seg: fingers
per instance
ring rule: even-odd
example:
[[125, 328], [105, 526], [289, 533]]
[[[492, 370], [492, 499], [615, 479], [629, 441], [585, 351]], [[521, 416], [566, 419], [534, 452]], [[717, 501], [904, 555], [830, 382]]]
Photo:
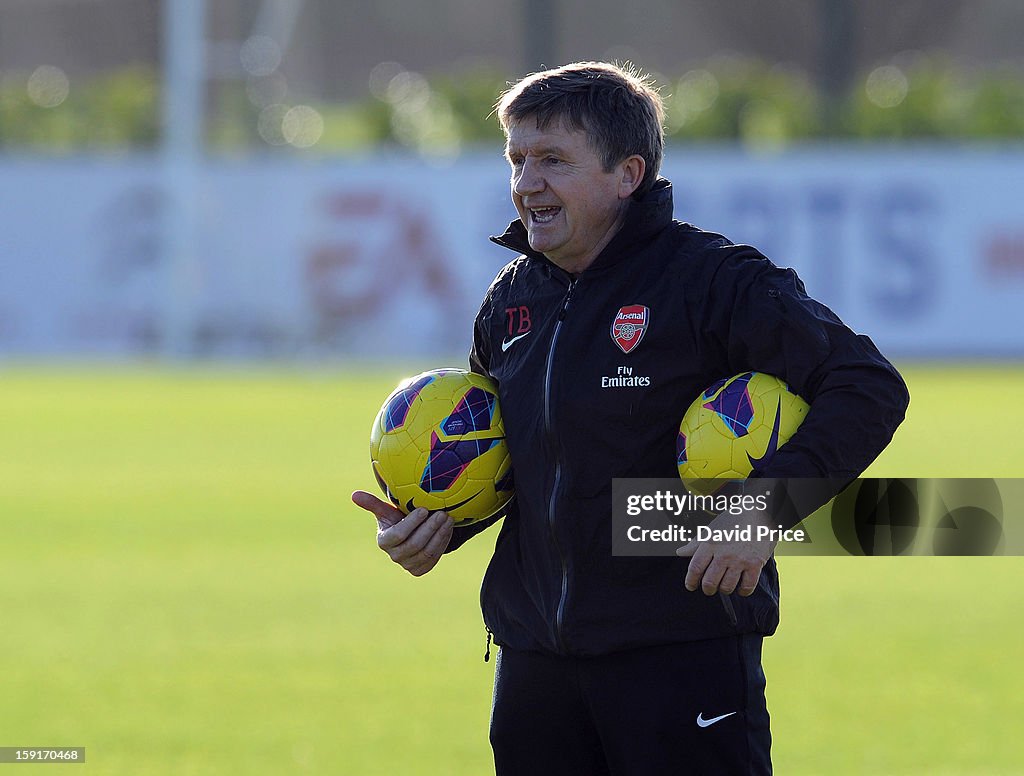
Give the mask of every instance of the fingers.
[[744, 571], [731, 566], [723, 575], [718, 587], [718, 591], [725, 594], [730, 594], [736, 591]]
[[714, 556], [713, 552], [707, 543], [700, 544], [692, 555], [684, 582], [686, 589], [691, 592], [696, 590], [701, 581], [708, 566], [711, 562]]
[[676, 550], [676, 555], [684, 557], [692, 557], [701, 544], [695, 540], [693, 540]]
[[748, 597], [753, 593], [757, 586], [760, 576], [761, 568], [749, 569], [744, 571], [737, 591], [741, 597]]
[[[719, 592], [727, 594], [736, 592], [745, 597], [751, 595], [756, 588], [764, 562], [754, 557], [741, 557], [715, 548], [709, 543], [700, 543], [692, 554], [684, 582], [686, 589], [692, 592], [700, 588], [705, 595], [712, 596]], [[682, 555], [689, 546], [678, 549], [677, 554]]]
[[[392, 555], [391, 550], [395, 550], [412, 539], [419, 529], [428, 521], [431, 516], [427, 509], [421, 507], [414, 510], [394, 524], [381, 530], [378, 536], [378, 547]], [[418, 536], [412, 543], [398, 552], [400, 558], [405, 553], [410, 554], [420, 549], [427, 541], [423, 536]], [[438, 511], [435, 515], [443, 514]], [[422, 542], [418, 547], [417, 542]], [[396, 560], [395, 555], [391, 557]]]
[[700, 586], [703, 593], [707, 596], [714, 596], [718, 591], [720, 583], [728, 568], [725, 563], [718, 559], [714, 559], [708, 566], [700, 582]]
[[435, 566], [449, 543], [453, 530], [454, 522], [443, 510], [429, 514], [426, 509], [420, 508], [415, 510], [395, 525], [378, 533], [378, 546], [388, 554], [391, 559], [416, 576], [424, 574]]
[[[771, 556], [775, 543], [769, 540], [738, 539], [733, 540], [713, 541], [692, 541], [676, 550], [677, 556], [691, 557], [684, 582], [686, 589], [692, 592], [700, 587], [703, 593], [710, 596], [720, 592], [727, 595], [737, 591], [742, 596], [750, 596], [756, 588], [762, 568]], [[724, 513], [710, 523], [711, 528], [719, 525], [726, 527], [731, 518]]]
[[415, 576], [421, 576], [433, 568], [442, 556], [451, 539], [454, 523], [447, 513], [440, 511], [431, 514], [424, 508], [418, 508], [406, 515], [392, 505], [365, 491], [355, 491], [352, 495], [352, 502], [375, 515], [378, 524], [377, 545], [393, 560]]
[[431, 570], [439, 561], [447, 547], [453, 533], [454, 521], [448, 518], [439, 530], [435, 532], [421, 552], [404, 566], [408, 572], [414, 576], [421, 576]]
[[374, 495], [360, 490], [352, 493], [352, 501], [358, 506], [374, 514], [377, 520], [379, 530], [383, 530], [400, 522], [404, 517], [403, 513], [391, 504], [380, 499]]

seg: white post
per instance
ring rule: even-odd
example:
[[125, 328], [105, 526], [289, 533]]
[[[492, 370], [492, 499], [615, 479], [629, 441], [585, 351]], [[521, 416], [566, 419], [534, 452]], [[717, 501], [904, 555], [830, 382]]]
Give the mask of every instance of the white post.
[[161, 155], [165, 204], [162, 241], [163, 275], [165, 279], [162, 318], [162, 340], [164, 354], [172, 359], [186, 356], [190, 351], [201, 279], [197, 252], [199, 169], [203, 151], [203, 107], [205, 79], [205, 0], [163, 0], [163, 109]]

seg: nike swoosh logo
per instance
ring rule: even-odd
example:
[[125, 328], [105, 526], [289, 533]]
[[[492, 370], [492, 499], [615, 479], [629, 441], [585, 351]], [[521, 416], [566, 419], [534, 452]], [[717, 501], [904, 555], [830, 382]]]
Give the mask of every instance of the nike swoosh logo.
[[[475, 493], [467, 499], [443, 508], [439, 510], [431, 510], [434, 511], [444, 511], [450, 514], [454, 510], [468, 503], [478, 496], [483, 491], [481, 490]], [[417, 508], [414, 503], [413, 499], [410, 499], [406, 505], [406, 514], [407, 514]]]
[[709, 719], [704, 719], [702, 716], [702, 712], [698, 714], [697, 721], [697, 725], [701, 728], [706, 728], [720, 721], [737, 713], [736, 711], [728, 713]]
[[509, 340], [502, 342], [501, 347], [502, 352], [506, 351], [517, 341], [529, 335], [532, 330], [531, 330], [517, 336]]
[[753, 458], [748, 452], [748, 459], [753, 469], [757, 469], [763, 464], [768, 462], [774, 455], [777, 452], [781, 418], [781, 399], [780, 397], [777, 409], [772, 432], [764, 455], [758, 458]]

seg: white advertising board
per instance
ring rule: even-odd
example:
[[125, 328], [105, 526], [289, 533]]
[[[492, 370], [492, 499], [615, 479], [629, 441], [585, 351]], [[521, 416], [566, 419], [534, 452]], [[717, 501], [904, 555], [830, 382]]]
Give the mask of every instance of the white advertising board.
[[[128, 356], [161, 353], [168, 325], [185, 325], [186, 354], [202, 356], [454, 356], [467, 351], [472, 317], [491, 278], [513, 254], [488, 242], [515, 214], [508, 200], [506, 168], [497, 151], [438, 166], [416, 160], [381, 157], [356, 161], [245, 160], [207, 162], [190, 177], [197, 182], [186, 273], [168, 265], [182, 257], [166, 247], [168, 192], [156, 158], [33, 160], [0, 159], [0, 356]], [[663, 173], [674, 181], [676, 217], [761, 249], [777, 263], [797, 268], [809, 291], [892, 356], [1024, 356], [1024, 150], [884, 149], [819, 148], [761, 157], [727, 149], [669, 150]]]

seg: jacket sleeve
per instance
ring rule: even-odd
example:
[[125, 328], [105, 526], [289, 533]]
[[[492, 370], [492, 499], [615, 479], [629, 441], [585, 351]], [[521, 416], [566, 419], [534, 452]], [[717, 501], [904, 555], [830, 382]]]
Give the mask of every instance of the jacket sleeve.
[[[490, 361], [490, 339], [489, 335], [491, 315], [491, 290], [489, 290], [482, 304], [474, 322], [473, 340], [469, 357], [469, 365], [470, 371], [490, 377], [489, 367]], [[456, 526], [448, 545], [444, 552], [451, 552], [462, 546], [466, 541], [480, 533], [498, 521], [504, 515], [503, 511], [491, 517], [464, 527]]]
[[853, 332], [830, 309], [807, 295], [803, 284], [793, 270], [778, 268], [754, 249], [744, 246], [714, 248], [725, 253], [712, 278], [706, 316], [708, 341], [726, 358], [731, 374], [748, 370], [762, 371], [780, 377], [812, 406], [802, 425], [793, 436], [755, 476], [822, 478], [833, 483], [822, 504], [862, 473], [890, 442], [897, 427], [904, 419], [910, 396], [902, 378], [867, 336]]

